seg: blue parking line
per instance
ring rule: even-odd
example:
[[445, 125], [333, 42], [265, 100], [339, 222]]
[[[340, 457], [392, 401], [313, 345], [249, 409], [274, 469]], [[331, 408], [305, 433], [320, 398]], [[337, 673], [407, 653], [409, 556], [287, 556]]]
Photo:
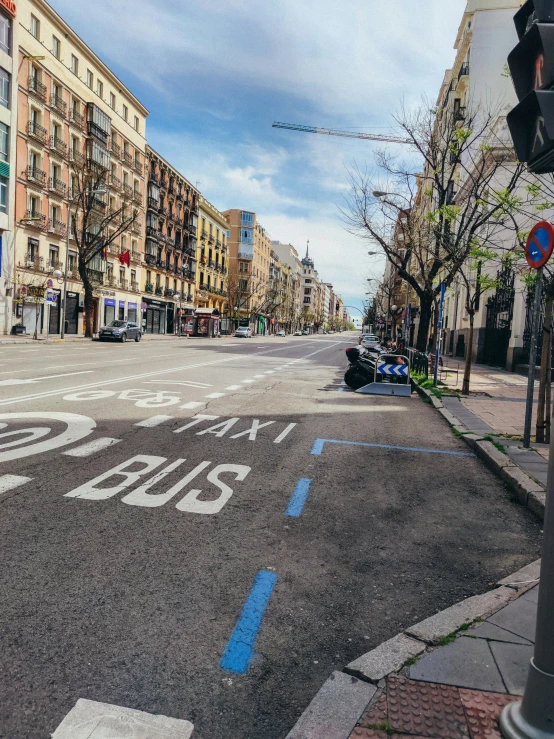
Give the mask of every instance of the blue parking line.
[[471, 453], [459, 452], [443, 450], [420, 448], [414, 448], [390, 445], [356, 442], [339, 440], [317, 439], [312, 448], [311, 455], [322, 456], [323, 448], [326, 443], [333, 444], [348, 445], [404, 451], [434, 454], [440, 454], [465, 457], [475, 457], [475, 454]]
[[304, 505], [306, 501], [312, 481], [311, 479], [302, 478], [298, 482], [290, 500], [285, 514], [290, 517], [300, 517], [302, 513]]
[[246, 673], [254, 655], [253, 650], [265, 611], [278, 577], [274, 572], [263, 570], [257, 574], [251, 590], [220, 662], [220, 666], [224, 671], [242, 674]]

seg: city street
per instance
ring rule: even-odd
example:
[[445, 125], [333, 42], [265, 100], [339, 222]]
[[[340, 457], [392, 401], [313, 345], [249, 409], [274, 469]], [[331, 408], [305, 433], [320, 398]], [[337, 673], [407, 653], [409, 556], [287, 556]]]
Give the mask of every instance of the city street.
[[0, 346], [0, 539], [2, 612], [0, 618], [0, 736], [5, 739], [47, 739], [81, 697], [192, 722], [194, 739], [283, 739], [330, 673], [414, 623], [469, 596], [487, 591], [495, 581], [540, 557], [541, 523], [512, 499], [502, 483], [451, 432], [444, 420], [415, 394], [410, 398], [360, 396], [342, 387], [346, 347], [358, 344], [355, 333], [281, 338], [269, 337], [36, 345]]

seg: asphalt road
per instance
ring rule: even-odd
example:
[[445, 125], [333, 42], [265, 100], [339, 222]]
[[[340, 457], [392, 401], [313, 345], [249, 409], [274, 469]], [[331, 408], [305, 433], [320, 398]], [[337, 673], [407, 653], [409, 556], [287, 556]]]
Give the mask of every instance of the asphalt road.
[[[491, 583], [540, 556], [540, 527], [532, 515], [512, 501], [502, 484], [455, 438], [435, 411], [419, 399], [364, 397], [341, 391], [345, 347], [357, 339], [342, 335], [278, 339], [168, 340], [124, 344], [25, 345], [0, 347], [0, 736], [7, 739], [46, 739], [81, 697], [192, 721], [196, 739], [282, 739], [329, 674], [401, 630], [467, 596], [486, 591]], [[342, 441], [438, 450], [441, 454], [330, 442]]]

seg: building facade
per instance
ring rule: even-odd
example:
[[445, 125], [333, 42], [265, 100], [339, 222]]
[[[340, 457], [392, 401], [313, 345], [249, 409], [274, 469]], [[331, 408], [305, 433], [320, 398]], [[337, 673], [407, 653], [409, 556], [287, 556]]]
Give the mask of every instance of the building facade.
[[297, 249], [291, 244], [284, 244], [275, 240], [271, 242], [271, 247], [281, 263], [289, 267], [290, 271], [291, 290], [292, 294], [291, 299], [292, 304], [291, 315], [291, 323], [290, 330], [294, 331], [302, 327], [303, 304], [302, 285], [302, 274], [303, 268]]
[[[145, 179], [145, 133], [147, 110], [44, 0], [25, 0], [18, 4], [18, 34], [19, 38], [16, 215], [18, 226], [15, 241], [15, 320], [24, 324], [27, 332], [60, 333], [61, 282], [53, 273], [67, 272], [68, 282], [65, 329], [68, 334], [83, 333], [83, 287], [77, 272], [77, 248], [71, 234], [66, 255], [66, 236], [75, 193], [71, 175], [86, 161], [106, 170], [106, 188], [98, 191], [97, 208], [110, 230], [109, 211], [120, 207], [123, 197], [138, 214], [129, 230], [122, 234], [118, 244], [112, 244], [106, 259], [100, 255], [88, 265], [95, 277], [94, 328], [115, 318], [140, 319], [140, 255], [143, 249]], [[118, 259], [119, 254], [129, 252], [129, 264]], [[53, 298], [51, 302], [44, 302], [45, 293]]]
[[269, 322], [268, 306], [269, 276], [271, 241], [267, 232], [257, 220], [256, 212], [232, 209], [223, 212], [228, 224], [229, 236], [228, 242], [230, 259], [229, 266], [228, 291], [229, 313], [236, 324], [249, 325], [255, 334], [264, 334], [268, 332]]
[[168, 334], [192, 332], [192, 320], [195, 316], [197, 267], [197, 244], [199, 193], [185, 178], [151, 147], [147, 147], [148, 172], [145, 250], [143, 255], [142, 314], [143, 330], [147, 333]]
[[221, 326], [227, 333], [227, 291], [229, 256], [229, 250], [227, 242], [228, 223], [224, 215], [214, 207], [211, 203], [201, 196], [199, 202], [198, 243], [197, 259], [198, 263], [197, 278], [197, 309], [208, 314], [221, 317], [226, 322]]

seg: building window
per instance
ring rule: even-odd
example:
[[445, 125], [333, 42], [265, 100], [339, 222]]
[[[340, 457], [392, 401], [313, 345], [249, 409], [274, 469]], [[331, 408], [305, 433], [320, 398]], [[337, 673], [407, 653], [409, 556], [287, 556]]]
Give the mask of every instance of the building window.
[[0, 104], [6, 107], [9, 107], [10, 89], [10, 74], [2, 68], [0, 68]]
[[253, 230], [248, 228], [242, 228], [241, 231], [240, 239], [241, 243], [247, 243], [252, 244], [253, 242]]
[[115, 94], [111, 92], [110, 95], [110, 107], [115, 110], [116, 106], [116, 99]]
[[249, 226], [249, 225], [253, 225], [254, 219], [254, 214], [251, 213], [241, 212], [241, 224]]
[[4, 177], [0, 177], [0, 213], [7, 213], [8, 199], [8, 179]]
[[92, 70], [87, 70], [87, 85], [91, 90], [93, 87], [93, 73], [90, 71]]
[[128, 107], [125, 105], [123, 105], [122, 113], [123, 117], [123, 118], [126, 122], [128, 119]]
[[55, 58], [60, 59], [61, 47], [60, 41], [56, 36], [52, 36], [52, 54], [53, 54]]
[[101, 98], [103, 98], [103, 83], [101, 80], [97, 80], [97, 90], [96, 88], [97, 95]]
[[71, 57], [71, 71], [76, 75], [78, 75], [79, 64], [79, 60], [76, 56], [72, 54]]
[[136, 115], [134, 118], [134, 128], [138, 133], [139, 129], [139, 119]]
[[4, 124], [0, 122], [0, 160], [7, 162], [9, 157], [9, 128]]
[[11, 22], [9, 18], [0, 13], [0, 48], [7, 53], [10, 54], [10, 42]]
[[40, 201], [37, 196], [30, 196], [29, 201], [29, 207], [30, 217], [35, 218], [41, 215]]
[[32, 36], [39, 40], [40, 30], [40, 23], [38, 19], [33, 15], [31, 15], [30, 32]]

